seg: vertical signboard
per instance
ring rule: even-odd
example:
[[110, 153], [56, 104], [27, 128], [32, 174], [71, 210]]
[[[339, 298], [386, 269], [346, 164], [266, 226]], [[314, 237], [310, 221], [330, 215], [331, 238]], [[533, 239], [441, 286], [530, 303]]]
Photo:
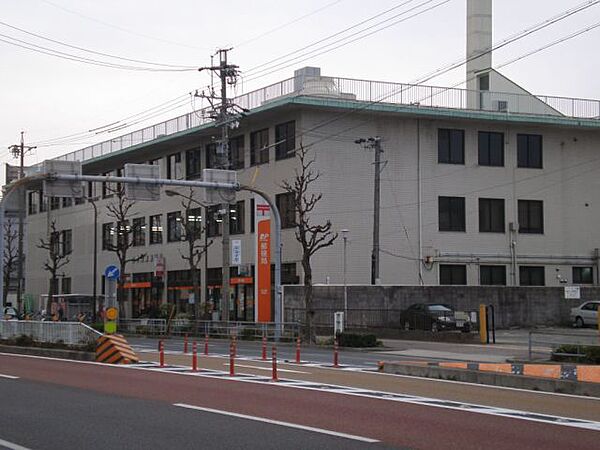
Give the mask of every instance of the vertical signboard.
[[231, 265], [234, 266], [240, 266], [242, 263], [242, 253], [241, 240], [233, 239], [235, 240], [231, 240]]
[[272, 321], [271, 314], [271, 254], [270, 243], [271, 239], [270, 208], [265, 199], [257, 195], [255, 198], [255, 213], [256, 257], [255, 268], [256, 266], [255, 281], [255, 321], [260, 322], [268, 322]]

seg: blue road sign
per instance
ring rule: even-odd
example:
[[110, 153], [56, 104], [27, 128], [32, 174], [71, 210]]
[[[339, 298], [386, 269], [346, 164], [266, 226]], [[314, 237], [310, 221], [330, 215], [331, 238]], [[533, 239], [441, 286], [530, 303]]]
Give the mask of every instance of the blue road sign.
[[115, 280], [119, 278], [120, 274], [119, 268], [114, 265], [110, 265], [106, 267], [104, 274], [107, 279], [110, 279]]

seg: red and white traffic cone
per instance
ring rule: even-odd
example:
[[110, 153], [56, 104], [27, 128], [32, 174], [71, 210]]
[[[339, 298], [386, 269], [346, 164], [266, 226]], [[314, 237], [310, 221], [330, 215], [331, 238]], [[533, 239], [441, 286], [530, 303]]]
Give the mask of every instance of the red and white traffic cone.
[[207, 333], [205, 336], [204, 353], [205, 356], [208, 356], [209, 352], [209, 336]]
[[188, 336], [187, 332], [184, 336], [184, 351], [183, 349], [184, 354], [187, 354], [188, 352]]
[[276, 346], [272, 346], [272, 379], [273, 383], [278, 381], [277, 368], [277, 351]]
[[159, 342], [159, 363], [160, 367], [164, 367], [164, 344], [162, 340], [160, 341]]
[[197, 342], [195, 341], [193, 341], [192, 348], [192, 369], [194, 372], [198, 370], [197, 363]]
[[235, 373], [235, 351], [233, 342], [231, 342], [230, 345], [230, 352], [229, 371], [229, 375], [234, 377]]
[[267, 340], [265, 336], [263, 336], [262, 341], [262, 360], [266, 361], [267, 359]]
[[300, 337], [297, 337], [296, 344], [296, 363], [299, 364], [300, 364], [301, 360], [300, 354], [301, 348], [301, 341]]
[[336, 338], [334, 341], [334, 352], [333, 367], [339, 367], [338, 360], [339, 360], [339, 356], [338, 341]]

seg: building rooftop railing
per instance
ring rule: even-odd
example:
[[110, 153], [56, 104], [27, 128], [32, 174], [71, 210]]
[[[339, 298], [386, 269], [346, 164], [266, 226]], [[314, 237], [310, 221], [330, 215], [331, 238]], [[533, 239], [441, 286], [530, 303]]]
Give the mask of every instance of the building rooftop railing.
[[[509, 93], [482, 91], [470, 91], [458, 88], [407, 84], [320, 76], [303, 78], [290, 78], [239, 96], [235, 100], [235, 104], [250, 110], [285, 97], [307, 96], [352, 101], [403, 105], [415, 107], [422, 107], [495, 112], [500, 113], [600, 120], [600, 100], [545, 96], [539, 96], [523, 93]], [[55, 159], [73, 161], [85, 161], [203, 125], [214, 121], [209, 115], [209, 107], [185, 114], [133, 132], [101, 142], [61, 156]]]

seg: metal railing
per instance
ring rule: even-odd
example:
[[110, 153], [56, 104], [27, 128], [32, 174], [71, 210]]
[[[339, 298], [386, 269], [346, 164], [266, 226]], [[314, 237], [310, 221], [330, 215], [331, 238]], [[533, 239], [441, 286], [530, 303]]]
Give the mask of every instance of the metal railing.
[[[473, 91], [457, 88], [330, 77], [309, 77], [300, 84], [299, 79], [289, 78], [254, 91], [236, 97], [233, 102], [246, 109], [256, 108], [270, 101], [288, 96], [304, 96], [405, 105], [417, 107], [429, 107], [549, 116], [560, 116], [574, 118], [600, 119], [600, 100], [484, 91]], [[204, 108], [84, 148], [55, 158], [70, 161], [84, 161], [98, 157], [213, 122], [209, 114], [210, 108]]]
[[14, 320], [4, 321], [0, 321], [0, 337], [3, 339], [13, 339], [22, 336], [30, 336], [35, 342], [54, 343], [61, 343], [69, 345], [85, 345], [93, 343], [102, 334], [87, 325], [80, 322], [63, 322], [41, 321], [20, 321]]
[[[572, 330], [568, 332], [536, 330], [531, 330], [528, 336], [528, 359], [531, 361], [538, 359], [547, 359], [553, 355], [577, 358], [581, 358], [585, 356], [582, 350], [584, 347], [600, 345], [600, 338], [597, 331], [591, 329], [589, 333]], [[563, 346], [573, 347], [576, 351], [567, 353], [559, 350]]]
[[[275, 338], [276, 322], [258, 323], [254, 322], [232, 321], [227, 322], [221, 321], [205, 321], [185, 319], [173, 319], [170, 323], [165, 319], [120, 319], [118, 325], [119, 332], [134, 335], [146, 335], [163, 336], [167, 335], [180, 336], [187, 335], [191, 337], [203, 337], [207, 335], [214, 337], [227, 338], [234, 336], [243, 339], [259, 339], [264, 336], [270, 339]], [[292, 339], [300, 335], [302, 330], [300, 324], [296, 322], [283, 322], [282, 327], [282, 339]]]

